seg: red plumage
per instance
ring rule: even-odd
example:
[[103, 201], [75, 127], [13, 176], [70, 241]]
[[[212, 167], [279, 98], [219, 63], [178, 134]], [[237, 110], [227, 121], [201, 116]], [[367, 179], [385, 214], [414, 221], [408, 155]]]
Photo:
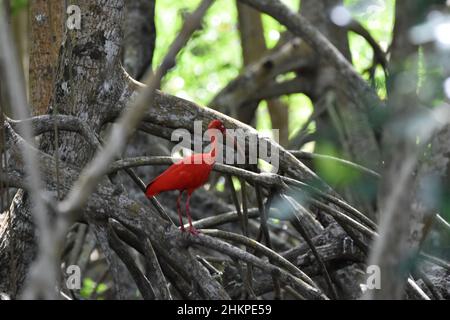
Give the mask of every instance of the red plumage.
[[[206, 183], [213, 166], [213, 163], [209, 164], [203, 159], [209, 155], [205, 154], [194, 154], [184, 158], [171, 166], [147, 185], [146, 192], [147, 197], [151, 197], [165, 191], [176, 190], [184, 190], [192, 192]], [[201, 162], [197, 161], [201, 158]]]
[[[176, 190], [180, 191], [177, 201], [177, 209], [179, 217], [181, 230], [185, 230], [183, 225], [180, 204], [181, 197], [183, 192], [187, 190], [186, 212], [189, 222], [189, 232], [193, 234], [198, 234], [198, 231], [193, 227], [189, 209], [189, 200], [194, 190], [200, 187], [207, 182], [215, 161], [215, 152], [216, 146], [215, 139], [211, 137], [213, 145], [211, 152], [200, 154], [193, 154], [184, 158], [171, 166], [148, 184], [145, 193], [148, 198], [152, 197], [162, 192]], [[220, 120], [214, 120], [209, 123], [208, 129], [218, 129], [225, 135], [225, 128]]]

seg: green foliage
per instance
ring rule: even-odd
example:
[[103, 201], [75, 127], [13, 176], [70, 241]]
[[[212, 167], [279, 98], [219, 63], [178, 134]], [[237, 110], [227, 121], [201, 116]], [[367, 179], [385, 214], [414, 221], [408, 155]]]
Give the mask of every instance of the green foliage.
[[[90, 278], [84, 278], [83, 281], [83, 285], [80, 291], [80, 292], [81, 297], [88, 299], [91, 297], [94, 292], [95, 289], [98, 296], [105, 292], [108, 288], [106, 284], [102, 283], [98, 284]], [[99, 297], [98, 299], [100, 300], [103, 298]]]
[[28, 0], [13, 0], [10, 2], [11, 8], [11, 12], [13, 15], [17, 14], [20, 10], [24, 9], [28, 4]]
[[[197, 31], [187, 46], [179, 56], [176, 67], [167, 75], [163, 82], [162, 87], [164, 91], [196, 102], [205, 106], [227, 83], [238, 75], [242, 67], [242, 54], [237, 22], [237, 11], [235, 1], [225, 0], [217, 0], [209, 10], [204, 20], [202, 29]], [[182, 25], [184, 15], [194, 9], [201, 2], [198, 0], [173, 1], [167, 0], [158, 0], [156, 4], [156, 21], [157, 35], [154, 64], [158, 66]], [[263, 23], [268, 47], [273, 47], [276, 43], [280, 33], [286, 29], [269, 16], [263, 14]], [[290, 6], [293, 10], [297, 10], [296, 0], [284, 0], [283, 2]]]
[[[237, 13], [234, 1], [224, 0], [217, 0], [210, 9], [204, 20], [202, 29], [196, 32], [187, 46], [179, 56], [176, 67], [172, 70], [164, 80], [162, 86], [165, 91], [196, 102], [205, 105], [212, 99], [214, 95], [232, 79], [238, 75], [242, 63], [240, 42], [236, 24], [237, 18]], [[182, 26], [183, 17], [186, 12], [191, 11], [199, 4], [199, 0], [177, 1], [160, 0], [156, 2], [156, 26], [158, 34], [156, 43], [155, 58], [155, 65], [160, 63], [169, 46]]]
[[[360, 177], [359, 173], [355, 170], [341, 164], [337, 162], [328, 160], [320, 159], [314, 159], [315, 168], [317, 169], [318, 175], [333, 186], [342, 186], [351, 185]], [[328, 155], [338, 158], [344, 158], [342, 154], [331, 144], [327, 143], [320, 143], [320, 153]]]
[[[303, 125], [311, 115], [313, 111], [313, 106], [311, 100], [306, 95], [302, 94], [295, 94], [291, 95], [282, 97], [283, 102], [287, 104], [289, 109], [289, 139], [296, 135]], [[314, 130], [316, 128], [313, 122], [309, 127], [310, 130]]]
[[256, 118], [257, 120], [256, 125], [256, 129], [261, 132], [269, 133], [272, 128], [272, 126], [269, 112], [268, 108], [267, 103], [266, 101], [262, 101], [259, 105], [256, 114]]
[[[204, 20], [203, 28], [197, 32], [179, 56], [176, 67], [167, 75], [162, 84], [162, 89], [167, 92], [196, 102], [202, 105], [207, 105], [211, 100], [227, 83], [238, 75], [242, 67], [242, 55], [237, 22], [237, 15], [236, 2], [228, 0], [217, 0], [210, 9]], [[395, 0], [344, 0], [344, 4], [356, 19], [368, 30], [385, 51], [391, 42], [394, 17]], [[159, 64], [182, 25], [184, 15], [197, 7], [201, 0], [189, 0], [181, 1], [159, 0], [156, 4], [156, 17], [157, 37], [154, 64]], [[289, 107], [289, 136], [293, 137], [303, 125], [313, 110], [311, 101], [305, 95], [295, 94], [281, 98]], [[349, 42], [356, 71], [363, 73], [372, 63], [373, 52], [371, 48], [363, 38], [353, 33], [349, 33]], [[268, 48], [275, 46], [281, 33], [287, 29], [268, 15], [262, 15], [265, 37]], [[266, 102], [262, 102], [258, 109], [256, 117], [256, 126], [258, 130], [266, 131], [272, 128]], [[386, 96], [385, 77], [382, 69], [378, 67], [375, 73], [375, 86], [382, 97]], [[293, 11], [298, 11], [299, 0], [283, 0]], [[294, 75], [290, 74], [276, 80], [285, 80]], [[314, 131], [314, 122], [308, 128]], [[368, 74], [362, 75], [368, 80]]]
[[[279, 39], [281, 33], [287, 29], [285, 27], [279, 24], [276, 20], [269, 16], [263, 13], [262, 18], [267, 48], [272, 48], [276, 45]], [[290, 7], [293, 11], [298, 11], [299, 1], [291, 0], [285, 0], [284, 3]]]
[[[360, 22], [370, 33], [384, 51], [386, 52], [392, 40], [392, 33], [395, 16], [395, 0], [344, 0], [345, 7], [352, 13], [353, 18]], [[353, 63], [356, 69], [368, 80], [369, 78], [368, 74], [363, 72], [371, 66], [373, 61], [373, 51], [369, 44], [359, 35], [349, 32], [349, 43], [351, 51]], [[377, 68], [375, 75], [375, 85], [381, 98], [386, 98], [385, 76], [381, 68]]]

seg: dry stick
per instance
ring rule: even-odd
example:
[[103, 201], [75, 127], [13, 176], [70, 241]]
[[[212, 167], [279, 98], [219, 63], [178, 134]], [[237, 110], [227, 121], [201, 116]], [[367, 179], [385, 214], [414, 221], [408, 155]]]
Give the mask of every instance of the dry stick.
[[310, 192], [314, 195], [316, 195], [322, 198], [346, 211], [365, 225], [366, 228], [370, 228], [372, 230], [376, 230], [377, 227], [375, 223], [365, 215], [358, 210], [342, 200], [324, 192], [317, 188], [300, 181], [285, 177], [282, 177], [286, 184], [291, 185], [297, 188]]
[[[144, 231], [134, 226], [129, 224], [123, 225], [119, 224], [115, 224], [118, 233], [122, 239], [122, 240], [142, 254], [145, 258], [145, 250], [141, 240], [139, 238], [149, 237]], [[188, 279], [189, 275], [184, 269], [177, 265], [166, 251], [162, 250], [156, 244], [154, 248], [156, 253], [163, 261], [167, 261], [166, 265], [169, 265], [179, 274], [181, 279]]]
[[197, 259], [213, 274], [213, 277], [220, 276], [222, 275], [222, 272], [220, 271], [212, 265], [204, 258], [198, 255], [196, 255]]
[[420, 287], [412, 278], [413, 277], [409, 276], [406, 283], [407, 287], [406, 290], [410, 289], [409, 290], [409, 292], [414, 295], [416, 296], [414, 297], [424, 300], [431, 300], [427, 295]]
[[[11, 202], [10, 195], [9, 187], [10, 189], [9, 182], [7, 181], [5, 181], [5, 185], [4, 186], [6, 189], [6, 201], [8, 205], [8, 207]], [[8, 157], [6, 152], [4, 152], [3, 155], [3, 160], [5, 168], [9, 167], [8, 166]], [[3, 144], [5, 147], [6, 149], [6, 137], [4, 124], [2, 121], [3, 135]]]
[[255, 190], [257, 201], [258, 207], [260, 214], [261, 229], [267, 246], [268, 248], [272, 249], [272, 245], [271, 243], [270, 236], [267, 224], [267, 217], [265, 207], [263, 201], [261, 189], [260, 185], [256, 183], [255, 186]]
[[[259, 184], [255, 184], [255, 189], [258, 207], [260, 214], [260, 223], [261, 231], [265, 238], [266, 244], [269, 249], [272, 249], [272, 245], [269, 231], [267, 223], [267, 215], [266, 208], [263, 202], [262, 192]], [[274, 286], [275, 299], [281, 299], [281, 291], [280, 284], [276, 276], [272, 275], [273, 282]], [[273, 260], [269, 258], [269, 262], [273, 263]]]
[[[242, 202], [243, 220], [243, 232], [244, 236], [249, 237], [248, 226], [248, 214], [247, 193], [247, 189], [245, 180], [241, 179], [239, 179], [241, 187]], [[250, 289], [253, 296], [256, 296], [253, 289], [253, 268], [252, 266], [249, 262], [247, 265], [247, 278], [249, 282]]]
[[162, 78], [175, 64], [175, 59], [180, 50], [184, 47], [193, 32], [200, 26], [200, 22], [206, 11], [212, 3], [212, 0], [203, 0], [199, 6], [186, 20], [182, 29], [171, 46], [168, 52], [160, 66], [155, 73], [146, 76], [146, 80], [147, 88], [141, 89], [141, 92], [131, 104], [131, 106], [123, 112], [112, 129], [107, 139], [107, 143], [102, 151], [98, 151], [94, 158], [83, 171], [66, 198], [57, 206], [61, 213], [78, 211], [83, 207], [89, 197], [95, 190], [98, 183], [107, 171], [109, 166], [124, 149], [127, 142], [143, 118], [148, 108], [153, 104], [154, 96], [154, 92], [159, 86]]
[[303, 272], [293, 264], [273, 250], [254, 240], [250, 238], [234, 233], [220, 230], [208, 229], [203, 229], [204, 234], [210, 235], [216, 237], [233, 241], [244, 245], [268, 257], [272, 262], [277, 264], [309, 284], [317, 288], [317, 285]]
[[358, 234], [354, 229], [360, 232], [369, 237], [375, 238], [378, 234], [362, 224], [332, 207], [312, 198], [308, 200], [312, 205], [335, 218], [337, 222], [357, 245], [366, 255], [369, 249], [367, 243], [361, 240]]
[[419, 255], [421, 258], [427, 261], [443, 268], [447, 270], [448, 271], [450, 271], [450, 263], [443, 260], [437, 257], [431, 255], [424, 252], [421, 252]]
[[[49, 220], [44, 203], [40, 195], [42, 188], [40, 173], [36, 165], [36, 152], [35, 148], [23, 148], [22, 151], [25, 164], [25, 169], [29, 178], [27, 185], [32, 204], [31, 209], [33, 213], [33, 217], [40, 234], [39, 243], [40, 254], [31, 269], [32, 271], [24, 292], [25, 298], [33, 298], [42, 293], [47, 298], [58, 298], [58, 292], [54, 289], [57, 282], [56, 276], [57, 265], [53, 262], [56, 261], [52, 236], [53, 232], [49, 228]], [[7, 22], [4, 6], [5, 1], [1, 1], [0, 6], [0, 61], [1, 69], [0, 80], [7, 88], [9, 104], [12, 106], [12, 110], [15, 118], [20, 119], [24, 119], [29, 117], [24, 80], [21, 74], [14, 44], [11, 38], [11, 33], [10, 26]], [[22, 136], [31, 146], [34, 146], [33, 135], [31, 126], [25, 124], [18, 127]]]
[[78, 259], [82, 249], [87, 233], [88, 226], [84, 224], [79, 224], [78, 228], [76, 232], [76, 236], [73, 248], [72, 249], [69, 258], [69, 265], [77, 265]]
[[287, 292], [292, 295], [292, 296], [298, 300], [306, 300], [305, 297], [304, 297], [296, 291], [290, 286], [288, 285], [287, 284], [284, 288], [286, 291]]
[[438, 214], [436, 214], [434, 218], [435, 219], [434, 222], [436, 225], [445, 230], [448, 232], [450, 232], [450, 225], [443, 217]]
[[[231, 190], [232, 199], [236, 208], [236, 211], [238, 215], [242, 231], [243, 234], [248, 237], [248, 232], [246, 224], [247, 222], [244, 220], [238, 198], [231, 175], [226, 175], [226, 180]], [[245, 277], [245, 287], [250, 298], [251, 297], [256, 297], [253, 288], [253, 280], [252, 267], [250, 263], [247, 263], [247, 271]], [[246, 201], [243, 194], [242, 202]], [[239, 264], [240, 271], [242, 271], [240, 267]], [[244, 278], [244, 273], [242, 277]], [[241, 188], [242, 191], [242, 185]]]
[[[257, 297], [252, 288], [249, 286], [247, 277], [248, 273], [244, 273], [244, 271], [240, 262], [239, 259], [235, 258], [236, 257], [231, 257], [232, 260], [235, 267], [243, 280], [245, 291], [243, 288], [240, 295], [240, 300], [245, 300], [248, 296], [252, 299], [256, 299]], [[246, 264], [249, 265], [249, 263]]]
[[194, 290], [192, 288], [180, 274], [176, 272], [172, 265], [170, 265], [165, 259], [161, 259], [160, 263], [164, 271], [165, 275], [170, 282], [173, 288], [177, 291], [181, 298], [186, 300], [188, 299], [199, 300], [203, 298]]
[[[159, 246], [158, 243], [154, 243], [154, 248], [157, 256], [162, 258], [162, 261], [167, 261], [171, 268], [179, 274], [178, 279], [188, 279], [194, 282], [198, 285], [202, 286], [205, 282], [210, 280], [210, 276], [209, 273], [201, 271], [200, 269], [191, 269], [194, 273], [187, 271], [184, 267], [179, 264], [178, 259], [174, 259], [171, 254], [171, 253]], [[149, 230], [148, 227], [144, 229], [141, 229], [130, 223], [126, 219], [122, 221], [120, 216], [118, 216], [114, 218], [122, 222], [125, 226], [136, 234], [140, 237], [144, 237], [146, 236], [150, 238], [150, 235], [147, 230]], [[189, 265], [197, 261], [193, 256], [186, 254], [184, 256], [184, 262]], [[173, 236], [166, 237], [166, 241], [176, 236], [184, 235], [178, 231], [175, 231]], [[220, 299], [227, 299], [228, 295], [220, 293]], [[191, 293], [189, 296], [197, 296], [195, 290], [190, 289]], [[144, 220], [143, 220], [144, 226], [149, 222]]]
[[232, 176], [230, 175], [226, 175], [226, 181], [229, 186], [230, 187], [232, 200], [235, 206], [240, 222], [241, 227], [243, 234], [247, 236], [246, 232], [245, 231], [245, 223], [243, 219], [242, 213], [238, 198], [237, 193], [235, 189], [234, 184], [232, 180]]
[[[202, 230], [204, 234], [194, 237], [186, 237], [178, 236], [181, 241], [185, 241], [191, 244], [199, 245], [210, 248], [228, 255], [235, 258], [248, 262], [266, 272], [277, 275], [281, 281], [293, 286], [308, 298], [315, 299], [328, 299], [315, 285], [306, 275], [288, 261], [283, 258], [279, 260], [279, 255], [257, 242], [244, 236], [227, 232], [216, 230]], [[207, 236], [207, 233], [224, 236], [230, 236], [235, 240], [239, 240], [253, 248], [260, 250], [265, 254], [274, 258], [274, 260], [284, 264], [284, 267], [291, 269], [292, 272], [271, 264], [263, 260], [252, 255], [245, 251], [233, 246], [226, 242]]]
[[157, 257], [150, 240], [147, 238], [143, 240], [144, 251], [144, 255], [147, 261], [150, 268], [149, 273], [149, 278], [151, 282], [155, 284], [154, 289], [155, 295], [157, 299], [164, 300], [173, 300], [169, 289], [168, 284], [163, 273]]
[[66, 294], [62, 291], [59, 292], [62, 298], [66, 300], [72, 300], [72, 298], [71, 298]]
[[370, 237], [375, 238], [377, 235], [377, 233], [368, 228], [357, 221], [335, 209], [333, 207], [326, 205], [321, 202], [314, 199], [309, 199], [308, 201], [314, 206], [324, 211], [329, 214], [335, 218], [340, 220], [346, 224], [352, 227], [366, 235]]
[[[166, 220], [171, 222], [173, 226], [175, 224], [159, 202], [156, 197], [152, 197], [148, 199], [150, 200], [150, 201], [157, 210], [161, 217]], [[146, 185], [131, 168], [124, 168], [124, 170], [141, 190], [141, 191], [145, 193], [146, 191]]]
[[[323, 260], [317, 250], [312, 240], [304, 228], [298, 215], [296, 210], [305, 210], [303, 207], [294, 203], [288, 198], [286, 199], [292, 208], [294, 214], [296, 218], [299, 222], [297, 226], [297, 230], [298, 230], [300, 234], [306, 242], [318, 263], [319, 267], [320, 267], [323, 273], [328, 286], [333, 298], [338, 300], [338, 295], [330, 276], [326, 266]], [[308, 212], [305, 214], [309, 214]]]
[[[239, 214], [235, 211], [225, 213], [221, 214], [204, 218], [193, 222], [194, 227], [198, 229], [203, 229], [212, 228], [224, 224], [238, 220], [240, 220]], [[259, 209], [255, 208], [248, 209], [247, 218], [255, 218], [259, 216]], [[186, 223], [185, 227], [189, 226]]]
[[108, 240], [111, 247], [125, 265], [132, 276], [138, 288], [144, 299], [149, 300], [153, 300], [155, 297], [154, 290], [149, 280], [145, 277], [137, 266], [133, 258], [129, 252], [128, 252], [127, 248], [118, 237], [114, 231], [111, 225], [108, 224], [107, 230]]
[[303, 151], [289, 150], [288, 152], [292, 153], [296, 157], [299, 159], [310, 160], [315, 160], [313, 159], [332, 161], [349, 167], [365, 173], [374, 177], [380, 178], [380, 174], [368, 168], [350, 161], [332, 156], [313, 153]]
[[424, 271], [422, 271], [420, 267], [416, 267], [414, 271], [412, 273], [415, 278], [421, 278], [429, 290], [436, 300], [445, 300], [440, 292], [436, 288], [432, 281], [430, 280]]
[[[150, 268], [150, 273], [148, 277], [152, 286], [154, 294], [156, 299], [163, 300], [172, 300], [168, 286], [167, 282], [162, 271], [157, 257], [153, 247], [149, 239], [147, 237], [138, 241], [141, 243], [143, 250], [143, 254]], [[109, 222], [115, 231], [118, 230], [118, 235], [126, 233], [125, 227], [124, 227], [118, 222], [110, 218]]]
[[244, 235], [248, 237], [249, 236], [248, 229], [248, 225], [249, 213], [247, 197], [247, 188], [245, 180], [239, 178], [240, 184], [241, 184], [242, 204], [243, 213], [244, 231]]
[[[164, 275], [169, 279], [172, 284], [180, 293], [184, 294], [185, 298], [192, 296], [193, 291], [186, 282], [182, 270], [179, 275], [180, 270], [175, 270], [170, 263], [170, 259], [165, 259], [164, 255], [160, 255], [158, 251], [158, 256], [160, 256], [159, 262], [161, 266], [161, 269], [164, 269]], [[146, 251], [145, 247], [143, 243], [133, 232], [129, 230], [121, 224], [113, 220], [112, 226], [120, 238], [127, 244], [135, 249], [147, 259], [149, 258]], [[168, 285], [164, 284], [164, 287], [168, 287]], [[152, 264], [148, 260], [147, 263]]]
[[55, 125], [57, 125], [59, 130], [79, 133], [94, 149], [101, 149], [101, 145], [99, 139], [93, 130], [88, 126], [86, 122], [76, 116], [66, 115], [57, 115], [42, 115], [20, 120], [17, 120], [6, 118], [7, 122], [16, 130], [18, 126], [27, 124], [33, 127], [35, 136], [47, 132], [52, 131]]

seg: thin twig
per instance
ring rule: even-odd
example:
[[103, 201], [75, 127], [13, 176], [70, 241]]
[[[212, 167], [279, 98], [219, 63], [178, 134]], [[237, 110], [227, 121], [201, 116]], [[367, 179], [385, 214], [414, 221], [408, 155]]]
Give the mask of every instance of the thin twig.
[[258, 207], [260, 214], [261, 229], [265, 239], [267, 247], [271, 249], [272, 249], [272, 246], [270, 238], [269, 230], [267, 224], [267, 218], [266, 209], [264, 205], [262, 195], [261, 188], [259, 184], [255, 184], [255, 189]]
[[334, 208], [314, 199], [308, 199], [307, 201], [311, 203], [311, 204], [319, 209], [320, 209], [329, 214], [335, 218], [340, 220], [350, 226], [354, 228], [368, 236], [374, 238], [377, 236], [377, 232], [373, 231], [357, 221], [350, 217], [335, 209]]
[[[193, 222], [193, 226], [199, 229], [204, 229], [216, 227], [227, 223], [237, 221], [235, 220], [240, 220], [239, 214], [235, 211], [225, 213], [221, 214], [204, 218]], [[248, 218], [257, 218], [259, 215], [259, 210], [256, 208], [249, 208], [248, 211]], [[187, 224], [184, 226], [186, 227], [189, 225]]]
[[302, 151], [290, 150], [289, 152], [293, 154], [295, 156], [300, 159], [307, 160], [314, 160], [312, 159], [331, 161], [336, 162], [349, 167], [360, 171], [377, 178], [380, 178], [380, 174], [370, 169], [363, 166], [347, 160], [327, 155], [318, 154], [309, 152]]
[[317, 287], [315, 283], [303, 272], [290, 262], [280, 255], [271, 249], [254, 240], [244, 236], [237, 234], [220, 230], [203, 229], [204, 234], [210, 235], [216, 237], [233, 241], [244, 245], [258, 252], [267, 256], [272, 262], [277, 264], [281, 266], [304, 281], [308, 283], [312, 286]]
[[126, 247], [118, 237], [110, 224], [108, 226], [107, 234], [109, 243], [114, 251], [119, 257], [125, 265], [132, 276], [138, 288], [144, 299], [149, 300], [153, 300], [155, 297], [154, 290], [148, 279], [145, 277], [135, 263], [133, 258], [128, 251]]
[[[164, 275], [167, 276], [170, 281], [180, 293], [184, 295], [183, 298], [188, 298], [194, 294], [194, 293], [188, 285], [183, 274], [183, 270], [179, 269], [173, 268], [174, 264], [171, 264], [171, 260], [162, 254], [157, 253], [160, 258], [159, 262], [163, 271], [164, 269]], [[120, 239], [135, 249], [146, 258], [146, 250], [144, 245], [142, 241], [132, 232], [119, 223], [114, 223], [112, 224]]]
[[[298, 223], [297, 228], [300, 234], [306, 242], [314, 256], [318, 264], [321, 269], [333, 298], [338, 300], [338, 295], [330, 276], [325, 263], [318, 252], [312, 240], [304, 228], [302, 223]], [[297, 210], [304, 210], [303, 207], [291, 201], [290, 198], [286, 198], [293, 210], [293, 212], [298, 221], [301, 222], [298, 216]]]
[[445, 300], [442, 295], [439, 291], [435, 286], [432, 281], [431, 281], [423, 270], [422, 271], [420, 266], [419, 266], [412, 272], [415, 278], [421, 278], [429, 290], [436, 300]]
[[[157, 258], [156, 254], [150, 241], [146, 238], [140, 240], [142, 247], [143, 254], [150, 269], [150, 273], [148, 277], [149, 280], [152, 285], [153, 290], [156, 299], [163, 300], [171, 300], [172, 298], [166, 281]], [[130, 231], [129, 231], [119, 223], [111, 218], [109, 222], [114, 230], [118, 233], [119, 237], [124, 237], [125, 239], [129, 239], [135, 235], [129, 235]]]
[[231, 191], [231, 194], [232, 200], [234, 204], [239, 218], [240, 224], [242, 231], [243, 234], [247, 236], [245, 229], [245, 223], [243, 219], [242, 213], [237, 194], [231, 175], [226, 175], [226, 181]]
[[[245, 219], [242, 213], [237, 194], [231, 175], [227, 175], [226, 180], [228, 184], [231, 191], [231, 196], [236, 208], [236, 211], [239, 217], [240, 224], [242, 231], [243, 235], [248, 236], [248, 220], [246, 220], [247, 214], [247, 205], [246, 196], [244, 193], [245, 187], [243, 187], [241, 182], [241, 189], [243, 206], [242, 210], [245, 211]], [[252, 267], [251, 263], [247, 263], [247, 268], [245, 276], [243, 275], [245, 286], [247, 290], [248, 296], [251, 297], [255, 296], [253, 289], [253, 276]]]
[[[305, 274], [288, 262], [286, 266], [290, 265], [294, 267], [295, 275], [285, 270], [260, 259], [249, 253], [220, 240], [206, 236], [206, 232], [210, 232], [214, 234], [223, 234], [223, 231], [215, 230], [203, 230], [204, 234], [194, 237], [183, 237], [183, 240], [189, 243], [204, 246], [226, 254], [244, 261], [249, 262], [256, 267], [271, 274], [274, 273], [278, 275], [280, 280], [292, 286], [307, 298], [316, 299], [329, 299], [313, 284], [311, 286], [310, 282], [313, 283]], [[268, 249], [257, 242], [240, 235], [234, 234], [238, 238], [243, 238], [252, 243], [254, 248], [261, 246], [266, 249], [262, 249], [266, 254], [270, 254], [267, 250], [274, 252]], [[302, 280], [304, 279], [309, 279], [309, 281]]]
[[443, 268], [447, 270], [448, 271], [450, 271], [450, 263], [445, 261], [441, 259], [431, 255], [424, 252], [420, 252], [419, 257], [427, 261]]
[[85, 121], [75, 116], [57, 114], [59, 115], [42, 115], [24, 119], [18, 120], [8, 118], [6, 119], [15, 130], [21, 125], [30, 125], [33, 127], [34, 135], [37, 135], [54, 130], [55, 124], [59, 130], [64, 131], [76, 132], [83, 136], [90, 145], [95, 149], [100, 149], [101, 145], [97, 136], [93, 130], [88, 125]]
[[[174, 226], [175, 224], [163, 207], [156, 198], [157, 197], [152, 197], [149, 199], [152, 204], [157, 210], [161, 217], [166, 220], [171, 222]], [[146, 189], [146, 185], [145, 184], [134, 171], [130, 168], [124, 168], [124, 170], [130, 177], [141, 190], [141, 191], [145, 193]]]

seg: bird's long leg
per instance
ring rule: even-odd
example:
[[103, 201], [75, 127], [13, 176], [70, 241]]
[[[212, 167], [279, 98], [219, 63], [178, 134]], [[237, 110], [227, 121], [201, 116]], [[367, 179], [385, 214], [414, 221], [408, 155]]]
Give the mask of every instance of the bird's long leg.
[[182, 195], [183, 191], [181, 189], [179, 195], [177, 198], [177, 211], [179, 218], [180, 224], [180, 228], [183, 233], [185, 230], [182, 218], [181, 208], [180, 206], [180, 202]]
[[188, 232], [194, 235], [198, 235], [199, 233], [199, 232], [192, 224], [192, 218], [190, 214], [189, 202], [190, 200], [191, 194], [192, 193], [188, 191], [188, 194], [186, 204], [186, 214], [188, 218], [189, 223], [189, 227]]

